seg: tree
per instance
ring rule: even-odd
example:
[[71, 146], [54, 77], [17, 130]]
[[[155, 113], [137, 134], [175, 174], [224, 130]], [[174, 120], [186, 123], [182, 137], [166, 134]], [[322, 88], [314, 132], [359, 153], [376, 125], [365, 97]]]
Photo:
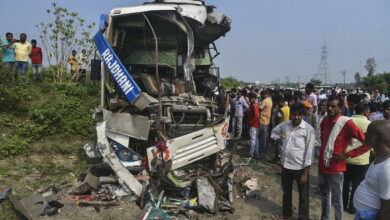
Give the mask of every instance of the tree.
[[360, 87], [361, 85], [361, 77], [359, 72], [356, 72], [354, 76], [355, 81], [355, 85], [356, 87]]
[[322, 81], [321, 80], [312, 78], [310, 81], [312, 83], [316, 86], [320, 86], [322, 83]]
[[92, 54], [94, 47], [93, 40], [90, 35], [91, 32], [95, 23], [87, 25], [85, 24], [85, 20], [79, 17], [77, 13], [68, 11], [68, 9], [59, 6], [54, 1], [52, 4], [52, 10], [48, 9], [46, 11], [49, 17], [50, 22], [46, 24], [42, 22], [36, 25], [38, 29], [43, 47], [55, 82], [62, 82], [63, 78], [63, 74], [66, 69], [65, 59], [71, 55], [71, 51], [75, 49], [79, 53], [81, 49], [86, 49], [88, 57]]
[[374, 57], [370, 58], [367, 59], [365, 67], [368, 72], [368, 75], [366, 76], [373, 76], [376, 68], [376, 63]]
[[233, 88], [235, 84], [236, 85], [238, 86], [236, 87], [241, 87], [241, 89], [244, 85], [245, 84], [241, 81], [239, 81], [235, 78], [231, 76], [230, 77], [222, 78], [221, 79], [220, 84], [227, 90], [229, 90]]
[[390, 86], [390, 72], [386, 73], [386, 72], [383, 73], [365, 77], [363, 78], [363, 82], [362, 82], [365, 87], [365, 88], [378, 90], [385, 93], [389, 92], [388, 90]]

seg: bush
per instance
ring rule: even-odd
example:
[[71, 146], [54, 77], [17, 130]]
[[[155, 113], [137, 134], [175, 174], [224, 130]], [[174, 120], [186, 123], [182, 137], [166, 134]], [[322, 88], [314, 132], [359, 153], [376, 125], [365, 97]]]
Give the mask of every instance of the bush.
[[80, 84], [70, 83], [58, 83], [57, 86], [57, 90], [62, 94], [69, 97], [70, 96], [81, 98], [86, 97], [87, 93], [87, 91], [86, 87], [82, 86], [78, 85]]
[[27, 96], [25, 93], [25, 91], [18, 86], [14, 86], [7, 89], [5, 89], [1, 84], [0, 87], [0, 111], [8, 111], [6, 112], [15, 111], [21, 112], [19, 111], [25, 112], [26, 110], [25, 104]]
[[22, 140], [17, 136], [12, 136], [11, 139], [8, 140], [1, 144], [0, 145], [0, 158], [2, 158], [19, 155], [25, 155], [29, 154], [29, 149], [26, 141]]
[[36, 123], [43, 127], [44, 132], [47, 134], [53, 134], [65, 131], [75, 134], [79, 134], [86, 136], [93, 131], [90, 121], [91, 117], [91, 113], [89, 111], [89, 105], [83, 100], [87, 98], [87, 91], [85, 87], [69, 83], [62, 83], [57, 85], [58, 94], [50, 99], [47, 99], [42, 102], [33, 105], [31, 113], [31, 119]]
[[72, 149], [65, 147], [61, 145], [56, 144], [52, 144], [52, 145], [45, 146], [44, 149], [46, 153], [50, 153], [53, 152], [58, 154], [67, 155], [72, 153], [73, 151]]
[[54, 130], [50, 130], [49, 127], [43, 125], [29, 124], [27, 125], [25, 125], [22, 127], [15, 129], [15, 134], [19, 137], [23, 137], [28, 143], [39, 140], [40, 139], [46, 134], [53, 134], [54, 132]]
[[63, 116], [61, 123], [62, 128], [66, 131], [75, 134], [80, 134], [86, 136], [91, 132], [95, 129], [92, 127], [90, 122], [91, 118], [91, 114], [88, 107], [84, 104], [82, 100], [74, 97], [64, 99]]
[[[49, 81], [51, 79], [46, 79], [41, 86], [34, 86], [29, 83], [22, 84], [18, 83], [12, 84], [10, 88], [6, 89], [0, 86], [0, 126], [2, 130], [10, 139], [0, 140], [0, 158], [27, 154], [29, 151], [28, 145], [40, 140], [47, 135], [55, 135], [65, 133], [70, 133], [87, 137], [95, 134], [95, 130], [94, 126], [91, 122], [91, 113], [89, 109], [96, 106], [99, 101], [99, 86], [88, 81], [83, 85], [72, 83], [61, 83], [55, 84]], [[57, 153], [64, 154], [69, 154], [70, 150], [58, 145], [55, 145], [41, 148]]]

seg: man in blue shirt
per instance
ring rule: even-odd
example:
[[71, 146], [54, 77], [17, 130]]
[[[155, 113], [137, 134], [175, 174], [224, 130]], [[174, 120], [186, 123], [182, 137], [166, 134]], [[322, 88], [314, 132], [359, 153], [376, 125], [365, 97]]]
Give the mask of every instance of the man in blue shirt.
[[[237, 94], [237, 95], [236, 99], [234, 103], [235, 109], [233, 120], [232, 129], [232, 134], [235, 139], [239, 139], [241, 138], [242, 130], [242, 121], [244, 113], [249, 109], [249, 105], [248, 104], [242, 96], [242, 92], [240, 90]], [[238, 135], [235, 137], [236, 133]], [[236, 128], [237, 126], [237, 130], [236, 132]]]
[[15, 61], [14, 44], [17, 40], [13, 39], [13, 34], [9, 32], [7, 33], [6, 34], [6, 40], [1, 43], [2, 53], [2, 60], [3, 72], [1, 73], [1, 77], [4, 87], [8, 87], [7, 83], [11, 78], [12, 74], [14, 71]]

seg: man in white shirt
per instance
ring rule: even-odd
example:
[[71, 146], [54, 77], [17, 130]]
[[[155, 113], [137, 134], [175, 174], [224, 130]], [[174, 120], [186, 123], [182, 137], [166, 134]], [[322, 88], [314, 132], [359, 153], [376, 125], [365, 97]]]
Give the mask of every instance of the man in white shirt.
[[365, 144], [373, 147], [376, 154], [375, 160], [371, 164], [367, 172], [364, 180], [360, 184], [355, 192], [353, 200], [356, 211], [355, 220], [361, 220], [365, 219], [370, 220], [386, 220], [390, 219], [390, 138], [389, 134], [390, 126], [390, 121], [386, 120], [378, 120], [373, 122], [369, 125], [367, 130]]
[[318, 99], [319, 103], [320, 101], [325, 99], [326, 101], [326, 97], [327, 98], [324, 90], [321, 90], [319, 96], [318, 94]]
[[316, 124], [315, 131], [315, 140], [316, 138], [315, 145], [315, 154], [317, 158], [319, 157], [321, 145], [321, 128], [320, 126], [323, 120], [327, 114], [327, 100], [325, 99], [323, 99], [319, 101], [318, 108], [318, 112]]
[[86, 77], [86, 71], [88, 64], [89, 60], [88, 59], [88, 55], [87, 57], [86, 51], [87, 50], [83, 49], [81, 54], [77, 57], [77, 59], [79, 66], [79, 76], [77, 81], [82, 82], [84, 82]]
[[281, 123], [272, 130], [271, 138], [280, 142], [281, 142], [280, 135], [282, 132], [285, 136], [283, 143], [283, 149], [281, 158], [282, 172], [283, 205], [283, 215], [282, 219], [286, 219], [292, 217], [292, 188], [294, 179], [297, 182], [299, 194], [299, 219], [305, 220], [309, 220], [309, 169], [311, 165], [313, 156], [315, 139], [315, 133], [313, 127], [303, 120], [305, 113], [305, 106], [301, 103], [294, 103], [290, 109], [290, 116], [291, 120]]

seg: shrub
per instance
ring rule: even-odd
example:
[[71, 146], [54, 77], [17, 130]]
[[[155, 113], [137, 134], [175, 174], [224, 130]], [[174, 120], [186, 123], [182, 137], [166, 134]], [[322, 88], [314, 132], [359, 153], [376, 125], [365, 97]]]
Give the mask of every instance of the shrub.
[[12, 136], [10, 139], [1, 144], [0, 145], [0, 158], [2, 158], [19, 155], [25, 155], [29, 154], [29, 150], [28, 145], [26, 141], [22, 140], [17, 136]]
[[60, 124], [61, 118], [62, 107], [61, 103], [56, 100], [46, 100], [42, 102], [34, 104], [32, 107], [31, 114], [31, 118], [35, 123], [39, 124], [42, 129], [43, 127], [43, 133], [52, 134], [56, 133], [58, 130], [58, 124]]
[[73, 149], [68, 148], [58, 144], [51, 144], [53, 145], [48, 145], [44, 147], [46, 153], [50, 153], [53, 152], [59, 154], [65, 155], [70, 154], [73, 152]]
[[78, 85], [80, 84], [70, 83], [58, 83], [57, 85], [57, 89], [59, 92], [59, 93], [69, 97], [70, 96], [81, 98], [85, 98], [87, 94], [87, 89], [83, 86]]
[[42, 102], [34, 104], [31, 111], [31, 119], [37, 124], [44, 127], [44, 133], [53, 134], [64, 131], [85, 136], [94, 131], [90, 123], [91, 115], [89, 111], [89, 107], [84, 100], [88, 98], [85, 87], [76, 85], [71, 83], [61, 83], [57, 85], [58, 93], [50, 99], [43, 100]]
[[46, 134], [53, 134], [54, 132], [54, 130], [53, 130], [48, 127], [44, 125], [31, 124], [27, 124], [22, 127], [15, 129], [15, 133], [18, 137], [22, 137], [28, 142], [36, 141], [40, 139]]
[[21, 111], [25, 112], [26, 111], [25, 104], [26, 100], [26, 96], [25, 91], [18, 86], [14, 86], [7, 89], [5, 89], [1, 84], [0, 89], [0, 111]]

